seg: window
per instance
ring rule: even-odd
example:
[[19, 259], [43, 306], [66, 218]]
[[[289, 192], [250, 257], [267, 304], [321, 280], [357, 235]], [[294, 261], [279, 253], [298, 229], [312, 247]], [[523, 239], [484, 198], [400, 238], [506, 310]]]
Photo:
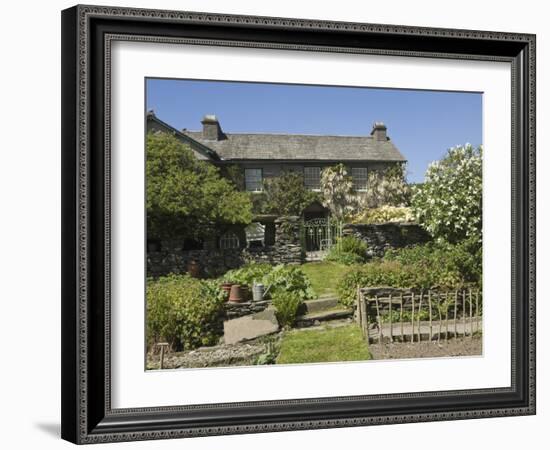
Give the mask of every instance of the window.
[[253, 222], [245, 228], [246, 239], [247, 243], [247, 247], [261, 247], [265, 246], [265, 225], [258, 222]]
[[307, 189], [315, 191], [320, 191], [320, 181], [321, 167], [304, 167], [304, 184]]
[[245, 169], [245, 185], [247, 191], [256, 192], [262, 192], [262, 169]]
[[367, 172], [367, 168], [352, 168], [351, 171], [352, 176], [353, 186], [356, 191], [363, 192], [367, 190], [367, 178], [368, 180]]
[[239, 248], [239, 243], [240, 245], [239, 239], [236, 234], [235, 234], [231, 232], [226, 233], [220, 237], [220, 249], [234, 249]]

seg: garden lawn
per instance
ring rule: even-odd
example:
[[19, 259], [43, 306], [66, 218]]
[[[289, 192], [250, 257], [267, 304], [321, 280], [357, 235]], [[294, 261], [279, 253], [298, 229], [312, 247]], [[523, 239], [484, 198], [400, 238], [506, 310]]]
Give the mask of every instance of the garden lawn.
[[308, 277], [316, 294], [320, 296], [324, 294], [336, 294], [336, 285], [346, 273], [353, 269], [353, 267], [331, 262], [326, 262], [312, 262], [303, 264], [300, 267]]
[[371, 357], [366, 343], [358, 326], [354, 324], [339, 327], [310, 330], [290, 330], [283, 336], [279, 354], [276, 360], [276, 364], [306, 363], [350, 361], [358, 361], [367, 360]]

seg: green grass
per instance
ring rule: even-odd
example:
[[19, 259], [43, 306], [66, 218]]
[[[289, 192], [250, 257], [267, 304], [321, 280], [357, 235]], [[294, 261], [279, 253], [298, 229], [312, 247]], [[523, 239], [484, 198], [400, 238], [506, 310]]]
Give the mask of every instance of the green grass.
[[356, 361], [369, 360], [370, 356], [367, 345], [357, 324], [339, 327], [313, 330], [292, 330], [288, 332], [283, 336], [280, 348], [280, 352], [276, 360], [276, 364], [308, 363], [323, 362]]
[[318, 296], [325, 294], [336, 294], [336, 285], [345, 274], [352, 269], [352, 267], [336, 263], [328, 262], [310, 262], [300, 266], [303, 271], [305, 272], [312, 284], [313, 289]]

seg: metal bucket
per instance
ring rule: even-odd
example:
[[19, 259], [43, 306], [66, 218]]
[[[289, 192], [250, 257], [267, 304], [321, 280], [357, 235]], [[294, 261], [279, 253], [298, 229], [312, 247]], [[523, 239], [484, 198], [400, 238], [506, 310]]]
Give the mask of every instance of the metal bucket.
[[254, 283], [252, 289], [253, 302], [254, 301], [262, 301], [264, 297], [264, 285], [259, 283], [258, 284]]

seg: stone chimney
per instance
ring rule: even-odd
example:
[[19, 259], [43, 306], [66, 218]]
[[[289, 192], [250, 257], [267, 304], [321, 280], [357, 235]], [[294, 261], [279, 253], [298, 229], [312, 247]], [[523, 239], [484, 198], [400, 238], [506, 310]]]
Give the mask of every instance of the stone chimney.
[[375, 122], [373, 125], [373, 130], [372, 128], [371, 134], [374, 138], [375, 140], [380, 141], [386, 141], [387, 139], [387, 128], [384, 123], [380, 122]]
[[208, 140], [221, 140], [223, 137], [223, 133], [219, 124], [217, 117], [214, 115], [205, 115], [201, 122], [203, 126], [202, 135], [203, 135], [203, 139]]

